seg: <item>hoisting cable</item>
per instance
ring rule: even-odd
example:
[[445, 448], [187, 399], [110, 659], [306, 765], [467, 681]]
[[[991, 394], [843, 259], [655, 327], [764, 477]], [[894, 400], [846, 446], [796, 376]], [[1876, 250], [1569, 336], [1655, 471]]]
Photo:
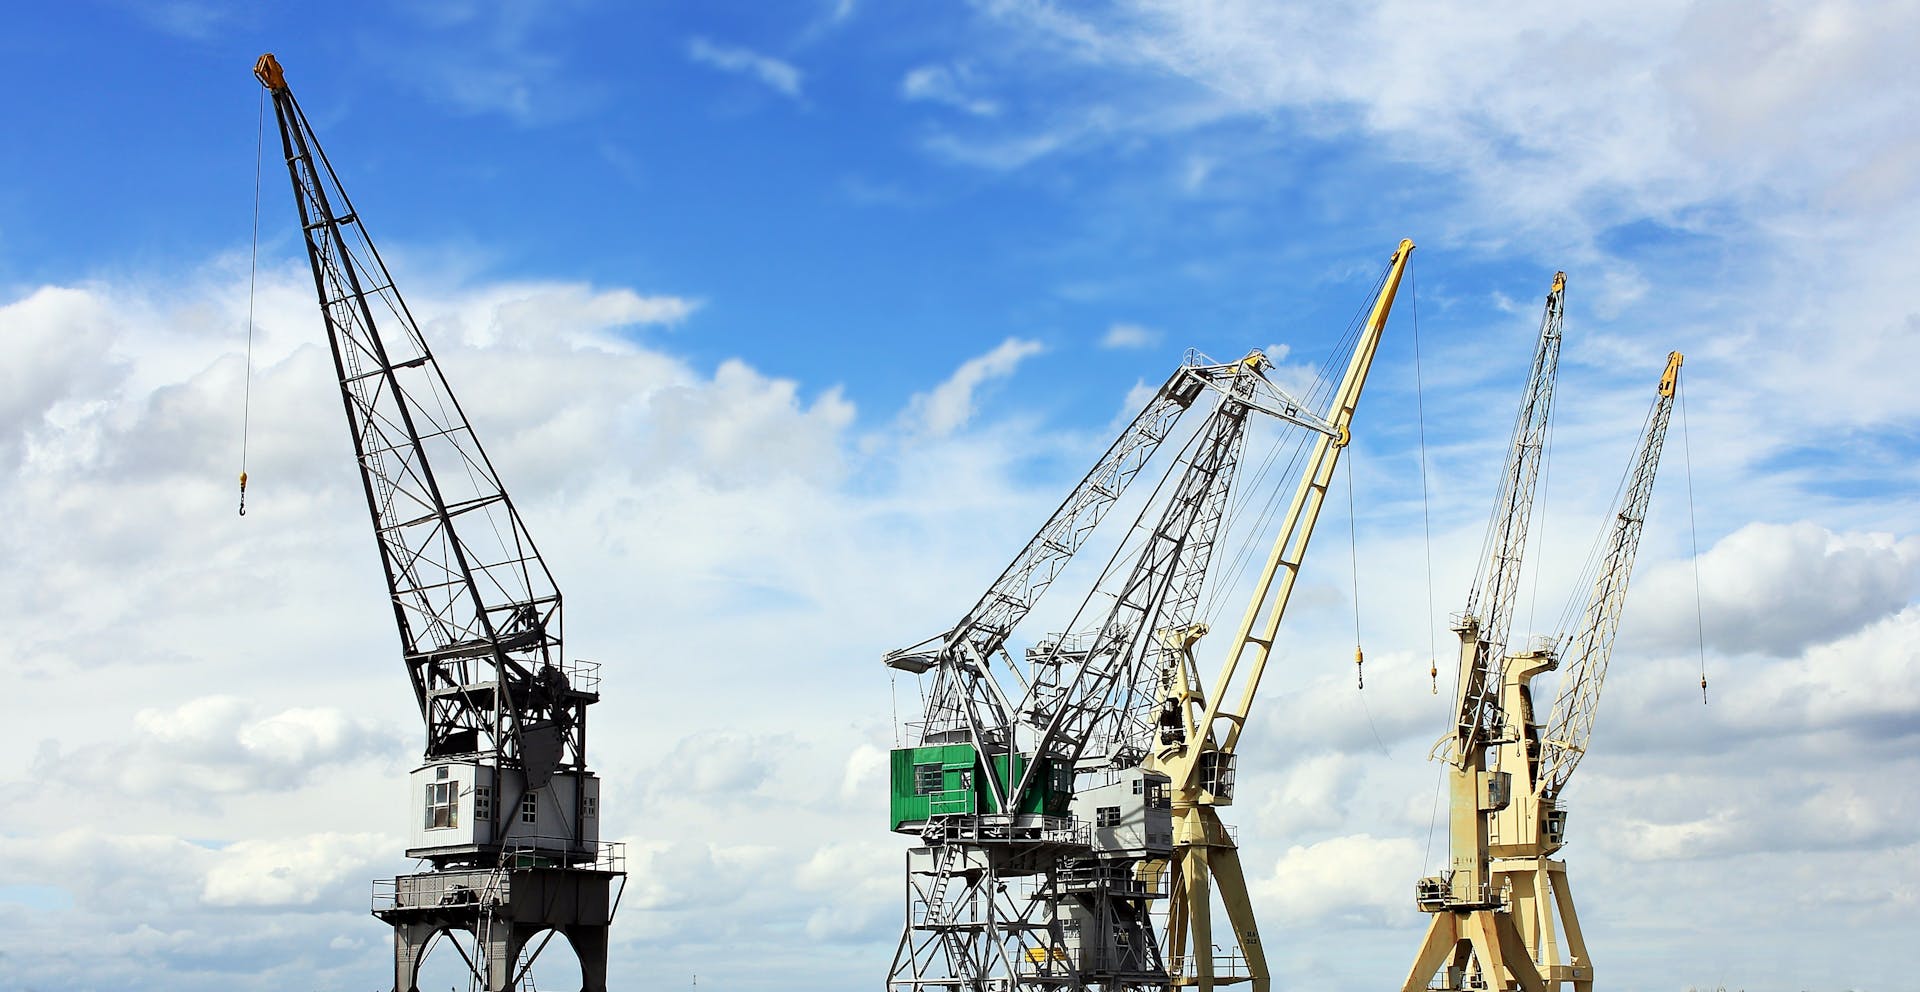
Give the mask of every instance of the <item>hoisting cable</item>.
[[1704, 652], [1704, 627], [1700, 579], [1699, 556], [1690, 461], [1690, 442], [1687, 424], [1684, 381], [1676, 381], [1676, 394], [1681, 415], [1684, 465], [1686, 470], [1690, 538], [1692, 549], [1693, 576], [1696, 598], [1696, 622], [1700, 671], [1700, 685], [1703, 705], [1707, 705], [1707, 691], [1708, 683]]
[[1354, 623], [1356, 643], [1354, 659], [1356, 670], [1357, 689], [1364, 690], [1364, 657], [1361, 640], [1360, 602], [1358, 588], [1357, 541], [1357, 522], [1355, 518], [1355, 505], [1352, 466], [1353, 457], [1350, 453], [1348, 458], [1344, 459], [1347, 477], [1349, 502], [1350, 566], [1354, 612]]
[[1352, 457], [1351, 452], [1342, 460], [1346, 465], [1349, 500], [1350, 550], [1351, 573], [1353, 586], [1355, 631], [1356, 642], [1355, 655], [1357, 690], [1363, 716], [1376, 743], [1383, 755], [1391, 757], [1391, 751], [1384, 742], [1371, 715], [1364, 693], [1364, 657], [1361, 645], [1357, 553], [1357, 525], [1354, 512], [1355, 502], [1353, 494]]
[[243, 389], [243, 422], [241, 444], [241, 469], [238, 477], [239, 493], [238, 514], [244, 517], [247, 481], [247, 454], [250, 425], [250, 399], [254, 335], [255, 289], [257, 274], [258, 240], [261, 184], [261, 167], [264, 139], [264, 109], [266, 90], [263, 86], [260, 95], [260, 101], [256, 127], [256, 154], [250, 261], [244, 382]]
[[[1356, 310], [1342, 334], [1317, 371], [1304, 396], [1298, 397], [1309, 409], [1318, 408], [1335, 390], [1334, 372], [1358, 342], [1362, 324], [1371, 304], [1363, 302]], [[1306, 456], [1310, 436], [1306, 431], [1282, 431], [1276, 439], [1253, 482], [1240, 488], [1241, 495], [1236, 498], [1222, 524], [1224, 530], [1234, 529], [1251, 502], [1254, 493], [1284, 446], [1291, 440], [1291, 450], [1281, 478], [1290, 477]], [[1272, 489], [1250, 528], [1244, 532], [1227, 568], [1220, 574], [1237, 575], [1278, 513], [1284, 487], [1277, 486]], [[1214, 625], [1228, 601], [1221, 584], [1212, 582], [1203, 611], [1208, 625]], [[1376, 297], [1390, 269], [1383, 269], [1370, 298]]]
[[1430, 671], [1431, 693], [1437, 696], [1437, 640], [1434, 629], [1436, 614], [1433, 575], [1427, 456], [1424, 428], [1423, 384], [1418, 316], [1417, 280], [1411, 270], [1408, 274], [1413, 315], [1413, 338], [1416, 380], [1416, 403], [1420, 458], [1420, 470], [1426, 562], [1427, 596], [1429, 605], [1428, 624], [1430, 647]]

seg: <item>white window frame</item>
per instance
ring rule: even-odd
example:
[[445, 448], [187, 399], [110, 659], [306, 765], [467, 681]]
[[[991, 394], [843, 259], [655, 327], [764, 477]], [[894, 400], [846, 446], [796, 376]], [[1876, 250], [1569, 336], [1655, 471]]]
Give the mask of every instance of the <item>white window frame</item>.
[[459, 781], [454, 778], [426, 783], [425, 792], [424, 829], [435, 830], [457, 828], [459, 824], [458, 816], [460, 795]]

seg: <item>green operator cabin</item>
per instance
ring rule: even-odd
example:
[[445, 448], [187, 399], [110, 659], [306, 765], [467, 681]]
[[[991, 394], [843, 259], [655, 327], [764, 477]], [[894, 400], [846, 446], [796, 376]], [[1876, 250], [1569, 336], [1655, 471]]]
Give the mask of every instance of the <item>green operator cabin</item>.
[[[891, 830], [914, 833], [932, 816], [954, 814], [992, 814], [1000, 812], [985, 778], [987, 762], [971, 744], [951, 744], [894, 749], [891, 753]], [[1072, 796], [1072, 766], [1054, 759], [1042, 759], [1041, 771], [1030, 789], [1015, 805], [1016, 814], [1065, 816]], [[1009, 791], [1027, 769], [1029, 755], [1005, 753], [990, 757], [994, 773]]]

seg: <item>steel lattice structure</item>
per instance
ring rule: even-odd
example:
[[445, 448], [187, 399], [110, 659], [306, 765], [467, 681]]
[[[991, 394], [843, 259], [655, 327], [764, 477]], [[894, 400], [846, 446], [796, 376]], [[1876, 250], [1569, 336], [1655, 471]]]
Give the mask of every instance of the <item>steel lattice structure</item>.
[[551, 934], [564, 933], [577, 951], [589, 992], [604, 989], [607, 926], [613, 913], [612, 886], [622, 877], [617, 853], [598, 843], [598, 782], [586, 765], [587, 707], [599, 699], [598, 667], [566, 660], [562, 652], [561, 596], [543, 560], [274, 59], [266, 54], [254, 70], [270, 97], [409, 679], [425, 725], [424, 765], [414, 773], [419, 827], [409, 854], [432, 863], [434, 870], [381, 883], [374, 912], [395, 928], [395, 992], [412, 989], [420, 960], [430, 946], [453, 929], [473, 934], [473, 953], [461, 948], [477, 986], [493, 991], [516, 987]]
[[[1592, 992], [1594, 971], [1577, 915], [1564, 861], [1551, 858], [1565, 843], [1566, 816], [1557, 799], [1587, 748], [1607, 665], [1618, 628], [1676, 392], [1681, 355], [1671, 353], [1620, 494], [1596, 549], [1591, 590], [1577, 628], [1500, 659], [1492, 714], [1477, 736], [1468, 736], [1466, 683], [1483, 663], [1471, 619], [1461, 627], [1462, 721], [1452, 740], [1473, 743], [1450, 770], [1450, 871], [1418, 882], [1415, 901], [1433, 919], [1402, 991], [1483, 989], [1489, 992], [1545, 992], [1570, 985], [1575, 992]], [[1537, 719], [1532, 680], [1560, 667], [1562, 645], [1573, 651], [1573, 661], [1550, 717]]]
[[[1158, 988], [1167, 980], [1149, 910], [1159, 886], [1135, 870], [1148, 849], [1097, 843], [1098, 826], [1069, 814], [1078, 776], [1104, 778], [1098, 789], [1133, 785], [1135, 796], [1163, 796], [1164, 777], [1147, 777], [1135, 767], [1145, 752], [1138, 717], [1128, 717], [1123, 696], [1163, 663], [1156, 636], [1170, 626], [1190, 623], [1252, 410], [1260, 410], [1320, 429], [1320, 423], [1260, 376], [1265, 360], [1258, 353], [1238, 363], [1216, 364], [1193, 358], [1174, 373], [954, 631], [886, 657], [894, 669], [933, 674], [934, 685], [910, 752], [961, 749], [971, 809], [916, 820], [924, 845], [907, 854], [908, 918], [889, 979], [890, 988], [908, 990], [963, 987]], [[1046, 637], [1025, 654], [1030, 672], [1022, 673], [1005, 653], [1006, 639], [1192, 404], [1211, 389], [1219, 400], [1167, 475], [1164, 500], [1149, 500], [1126, 547], [1068, 627], [1076, 631], [1096, 601], [1105, 603], [1081, 634]], [[994, 675], [994, 661], [1018, 680], [1011, 691]], [[1164, 848], [1171, 831], [1161, 830], [1152, 842]]]
[[1596, 577], [1579, 626], [1572, 634], [1563, 653], [1571, 659], [1540, 741], [1540, 767], [1534, 792], [1544, 800], [1554, 801], [1562, 792], [1585, 753], [1592, 734], [1607, 667], [1624, 608], [1626, 592], [1652, 496], [1653, 486], [1674, 402], [1682, 356], [1677, 351], [1671, 355], [1630, 470], [1620, 502], [1608, 526]]
[[1545, 452], [1562, 338], [1565, 272], [1556, 273], [1545, 307], [1528, 380], [1516, 417], [1500, 489], [1489, 524], [1482, 562], [1462, 618], [1461, 637], [1472, 638], [1475, 655], [1470, 674], [1463, 683], [1453, 760], [1457, 763], [1469, 762], [1469, 753], [1497, 735], [1502, 659], [1509, 634], [1541, 464]]

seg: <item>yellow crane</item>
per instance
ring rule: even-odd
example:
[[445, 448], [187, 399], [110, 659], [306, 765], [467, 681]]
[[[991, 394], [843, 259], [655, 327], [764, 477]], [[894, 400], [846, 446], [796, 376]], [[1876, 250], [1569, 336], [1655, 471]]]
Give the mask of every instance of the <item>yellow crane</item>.
[[[1491, 666], [1477, 619], [1470, 612], [1456, 629], [1461, 637], [1460, 723], [1441, 745], [1450, 748], [1450, 872], [1421, 879], [1415, 888], [1418, 907], [1434, 917], [1401, 991], [1483, 989], [1492, 992], [1561, 990], [1592, 992], [1594, 974], [1566, 876], [1565, 862], [1550, 857], [1564, 846], [1566, 815], [1558, 799], [1587, 748], [1673, 405], [1683, 355], [1671, 352], [1618, 500], [1589, 566], [1594, 578], [1586, 605], [1573, 632], [1549, 636]], [[1549, 718], [1536, 720], [1531, 683], [1536, 676], [1561, 667], [1563, 646], [1569, 664]], [[1484, 721], [1473, 707], [1479, 697], [1490, 702]]]
[[[1248, 982], [1256, 992], [1267, 992], [1271, 983], [1236, 844], [1216, 810], [1232, 803], [1235, 753], [1342, 449], [1350, 439], [1350, 425], [1414, 243], [1403, 239], [1396, 250], [1326, 417], [1334, 431], [1318, 438], [1246, 612], [1211, 691], [1203, 694], [1191, 650], [1206, 630], [1202, 624], [1164, 632], [1162, 638], [1178, 659], [1168, 684], [1165, 742], [1142, 764], [1170, 778], [1174, 832], [1166, 945], [1172, 985], [1209, 990], [1224, 984]], [[1244, 974], [1218, 975], [1211, 919], [1211, 892], [1217, 887], [1240, 955], [1244, 957]]]

